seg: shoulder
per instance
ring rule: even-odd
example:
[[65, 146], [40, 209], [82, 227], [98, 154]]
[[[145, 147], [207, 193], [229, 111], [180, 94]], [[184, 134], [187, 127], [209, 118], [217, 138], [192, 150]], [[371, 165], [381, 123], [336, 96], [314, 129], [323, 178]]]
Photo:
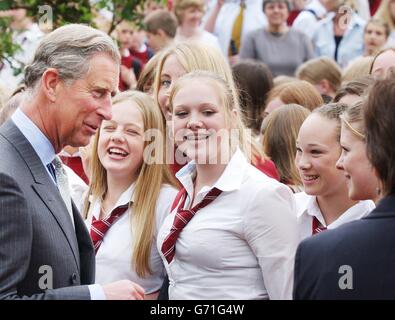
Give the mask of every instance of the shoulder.
[[252, 38], [256, 39], [254, 38], [259, 38], [266, 37], [265, 30], [264, 26], [263, 28], [261, 28], [255, 29], [251, 31], [246, 34], [246, 37]]
[[263, 173], [253, 166], [249, 164], [246, 170], [245, 176], [244, 185], [246, 196], [250, 199], [249, 203], [252, 205], [260, 205], [266, 207], [278, 202], [283, 202], [283, 204], [291, 204], [294, 210], [294, 200], [293, 195], [290, 189], [285, 185], [272, 178], [269, 177]]
[[167, 184], [163, 184], [161, 188], [157, 202], [156, 209], [157, 219], [158, 217], [160, 224], [163, 220], [170, 212], [171, 207], [176, 196], [178, 192], [176, 188], [172, 186]]

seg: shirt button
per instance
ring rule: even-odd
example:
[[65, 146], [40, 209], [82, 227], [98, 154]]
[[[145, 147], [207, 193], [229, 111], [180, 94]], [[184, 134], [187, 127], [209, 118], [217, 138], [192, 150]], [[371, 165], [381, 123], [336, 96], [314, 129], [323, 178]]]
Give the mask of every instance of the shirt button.
[[78, 283], [78, 277], [76, 273], [73, 273], [71, 276], [71, 282], [73, 285]]

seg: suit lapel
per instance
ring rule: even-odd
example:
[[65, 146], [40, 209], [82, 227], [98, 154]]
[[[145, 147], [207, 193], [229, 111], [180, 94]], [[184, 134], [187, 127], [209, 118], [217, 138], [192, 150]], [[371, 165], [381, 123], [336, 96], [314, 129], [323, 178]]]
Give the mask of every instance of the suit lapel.
[[21, 157], [25, 162], [31, 173], [34, 181], [33, 182], [32, 187], [41, 200], [46, 206], [54, 217], [64, 234], [72, 250], [76, 263], [80, 269], [78, 245], [76, 235], [66, 206], [57, 188], [51, 179], [39, 157], [29, 142], [11, 120], [9, 120], [2, 126], [0, 134], [12, 144]]

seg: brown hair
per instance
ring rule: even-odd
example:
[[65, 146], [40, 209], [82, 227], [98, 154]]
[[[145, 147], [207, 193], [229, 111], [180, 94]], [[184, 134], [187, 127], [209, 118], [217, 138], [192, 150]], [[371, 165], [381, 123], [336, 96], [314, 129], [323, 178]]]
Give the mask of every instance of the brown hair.
[[284, 104], [298, 104], [310, 110], [311, 111], [320, 106], [324, 103], [323, 99], [319, 93], [312, 84], [306, 81], [300, 80], [286, 83], [273, 88], [269, 93], [268, 102], [278, 97]]
[[367, 153], [370, 161], [375, 169], [382, 184], [382, 191], [384, 195], [393, 194], [395, 191], [395, 146], [395, 105], [394, 101], [395, 91], [395, 77], [392, 75], [386, 79], [376, 81], [372, 87], [364, 110], [364, 117], [366, 132]]
[[264, 63], [248, 59], [240, 62], [233, 66], [232, 70], [235, 82], [237, 86], [240, 101], [240, 105], [245, 121], [247, 127], [253, 130], [256, 135], [258, 135], [262, 121], [262, 115], [268, 93], [273, 87], [273, 79], [269, 68]]
[[145, 65], [138, 79], [136, 87], [136, 90], [147, 93], [151, 94], [153, 90], [154, 83], [157, 65], [159, 61], [160, 54], [155, 54]]
[[159, 29], [163, 30], [166, 35], [171, 38], [175, 38], [178, 23], [176, 18], [173, 13], [169, 12], [166, 10], [156, 10], [149, 14], [144, 20], [145, 30], [150, 33], [157, 34]]
[[296, 75], [299, 79], [308, 81], [313, 84], [316, 84], [323, 80], [327, 80], [329, 83], [333, 91], [336, 91], [341, 84], [341, 69], [333, 59], [326, 57], [321, 57], [313, 59], [307, 61], [301, 65], [299, 67], [296, 71]]
[[295, 164], [296, 146], [296, 141], [300, 127], [310, 113], [308, 109], [296, 104], [288, 104], [280, 107], [275, 110], [266, 117], [263, 122], [261, 132], [263, 136], [262, 142], [264, 151], [272, 160], [275, 164], [280, 176], [280, 182], [293, 185], [302, 185], [302, 182]]
[[342, 85], [336, 93], [335, 98], [334, 96], [333, 102], [337, 102], [345, 96], [348, 95], [354, 95], [362, 97], [365, 93], [369, 87], [374, 81], [373, 77], [369, 76], [365, 76], [345, 83]]

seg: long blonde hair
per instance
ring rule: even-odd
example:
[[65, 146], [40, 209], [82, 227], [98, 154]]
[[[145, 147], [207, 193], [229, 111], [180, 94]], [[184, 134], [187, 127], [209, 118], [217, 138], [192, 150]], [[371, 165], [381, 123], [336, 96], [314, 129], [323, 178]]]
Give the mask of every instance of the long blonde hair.
[[[155, 105], [153, 99], [148, 95], [144, 93], [136, 91], [126, 91], [117, 95], [113, 100], [113, 105], [127, 101], [134, 102], [137, 106], [143, 118], [144, 131], [151, 129], [157, 129], [161, 133], [150, 140], [145, 138], [144, 151], [149, 144], [155, 143], [155, 158], [157, 161], [149, 165], [145, 160], [141, 167], [135, 184], [135, 188], [133, 198], [133, 215], [130, 216], [133, 244], [132, 250], [133, 254], [131, 264], [138, 276], [145, 277], [152, 272], [149, 263], [150, 254], [155, 232], [155, 215], [156, 205], [162, 185], [166, 183], [175, 186], [177, 185], [165, 162], [165, 137], [162, 116], [159, 110]], [[101, 163], [98, 156], [98, 143], [100, 135], [100, 129], [95, 135], [92, 149], [91, 176], [91, 182], [84, 206], [83, 215], [86, 219], [89, 211], [89, 198], [92, 197], [92, 201], [98, 200], [103, 201], [108, 190], [106, 170]]]
[[240, 133], [239, 137], [240, 141], [239, 146], [248, 159], [253, 163], [260, 158], [265, 158], [262, 148], [253, 139], [251, 134], [248, 134], [240, 107], [238, 95], [231, 68], [221, 51], [214, 47], [198, 41], [191, 41], [178, 43], [165, 49], [161, 52], [161, 56], [157, 65], [156, 76], [154, 86], [154, 96], [159, 106], [158, 97], [161, 84], [161, 76], [164, 64], [167, 58], [171, 55], [175, 55], [178, 61], [187, 73], [197, 70], [209, 71], [215, 73], [225, 80], [229, 87], [233, 96], [233, 100], [237, 102], [235, 105], [236, 110], [239, 115], [237, 118], [237, 126]]

